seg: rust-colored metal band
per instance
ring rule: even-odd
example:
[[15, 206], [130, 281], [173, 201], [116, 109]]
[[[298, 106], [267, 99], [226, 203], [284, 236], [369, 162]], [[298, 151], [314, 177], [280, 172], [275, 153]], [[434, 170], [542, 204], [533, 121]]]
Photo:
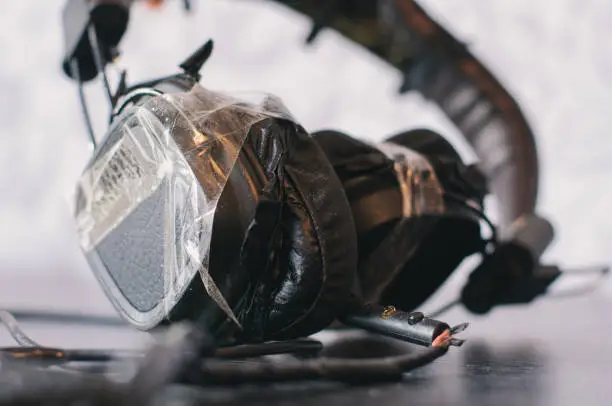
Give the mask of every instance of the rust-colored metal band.
[[313, 32], [309, 37], [310, 41], [316, 36], [316, 32], [326, 26], [336, 30], [350, 40], [363, 46], [401, 71], [405, 80], [399, 92], [416, 91], [437, 104], [463, 135], [479, 157], [481, 169], [487, 176], [491, 190], [499, 202], [500, 208], [499, 226], [504, 230], [516, 219], [534, 211], [537, 199], [539, 174], [537, 151], [533, 133], [518, 104], [505, 88], [477, 58], [459, 41], [439, 24], [414, 0], [382, 0], [367, 2], [352, 0], [274, 0], [309, 16], [314, 19]]

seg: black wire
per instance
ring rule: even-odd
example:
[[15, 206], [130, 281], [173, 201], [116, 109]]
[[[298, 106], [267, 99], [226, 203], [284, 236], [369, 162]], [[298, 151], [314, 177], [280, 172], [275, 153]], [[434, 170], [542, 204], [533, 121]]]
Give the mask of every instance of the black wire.
[[212, 359], [203, 361], [198, 375], [199, 379], [197, 383], [201, 385], [213, 384], [218, 385], [233, 385], [241, 383], [276, 382], [317, 380], [323, 379], [353, 384], [366, 382], [370, 383], [378, 381], [393, 381], [400, 380], [405, 373], [425, 365], [446, 354], [447, 349], [440, 347], [430, 347], [423, 351], [398, 356], [367, 359], [338, 359], [322, 358], [307, 360], [294, 360], [277, 363], [262, 362], [234, 363], [222, 362]]
[[[212, 337], [208, 334], [200, 321], [192, 324], [178, 324], [168, 329], [165, 339], [144, 354], [134, 378], [126, 385], [119, 385], [103, 377], [92, 382], [92, 375], [87, 375], [73, 385], [63, 384], [59, 387], [35, 388], [17, 391], [0, 400], [0, 404], [90, 404], [149, 404], [167, 385], [178, 382], [205, 385], [230, 385], [261, 382], [271, 382], [317, 380], [323, 379], [355, 384], [366, 382], [400, 380], [403, 373], [427, 364], [446, 353], [448, 348], [432, 347], [424, 351], [399, 356], [370, 359], [337, 359], [321, 358], [280, 362], [271, 362], [263, 360], [254, 360], [247, 363], [220, 359], [215, 357], [242, 358], [296, 350], [301, 353], [321, 350], [321, 343], [309, 340], [255, 344], [213, 349]], [[47, 348], [21, 348], [5, 349], [5, 355], [19, 353], [23, 355], [17, 359], [29, 359], [28, 355], [40, 358], [53, 359], [53, 351], [58, 351], [57, 358], [67, 362], [74, 359], [106, 361], [114, 356], [110, 353], [81, 350], [66, 351]]]
[[247, 344], [229, 347], [225, 347], [217, 348], [214, 353], [215, 357], [228, 359], [245, 358], [250, 358], [270, 355], [289, 354], [295, 354], [308, 356], [318, 354], [322, 349], [324, 345], [319, 341], [308, 339], [293, 340], [273, 342], [269, 342], [254, 344]]
[[114, 106], [114, 98], [111, 90], [106, 71], [106, 62], [104, 58], [104, 51], [101, 46], [102, 46], [98, 39], [94, 25], [90, 24], [87, 28], [88, 32], [88, 37], [90, 44], [92, 48], [92, 52], [97, 70], [101, 73], [104, 86], [112, 110]]
[[464, 198], [460, 196], [454, 194], [450, 192], [444, 191], [444, 198], [448, 200], [452, 201], [460, 205], [474, 214], [480, 219], [484, 221], [487, 225], [490, 230], [491, 235], [485, 242], [485, 246], [482, 254], [488, 254], [487, 250], [487, 246], [492, 246], [493, 251], [497, 247], [498, 241], [497, 228], [489, 218], [484, 212], [483, 210], [470, 205], [468, 201]]
[[[20, 327], [15, 315], [35, 318], [44, 317], [45, 313], [41, 312], [12, 312], [5, 310], [0, 310], [0, 320], [20, 347], [8, 347], [0, 348], [0, 353], [15, 359], [34, 360], [59, 363], [74, 362], [107, 362], [115, 360], [141, 358], [145, 354], [141, 351], [75, 350], [48, 347], [41, 345], [28, 336]], [[247, 344], [217, 348], [214, 353], [214, 357], [230, 359], [235, 358], [250, 358], [268, 355], [289, 354], [298, 354], [304, 356], [311, 356], [316, 354], [322, 349], [322, 345], [319, 341], [307, 339], [293, 340]], [[64, 320], [92, 321], [86, 316], [82, 316], [57, 313], [55, 316]], [[102, 321], [109, 321], [103, 318]]]
[[[485, 256], [491, 255], [497, 247], [498, 241], [497, 228], [484, 212], [484, 211], [469, 204], [466, 199], [450, 192], [444, 191], [444, 198], [460, 205], [474, 214], [480, 219], [484, 221], [490, 230], [491, 235], [488, 239], [484, 240], [484, 245], [481, 253]], [[428, 317], [433, 318], [437, 317], [453, 308], [462, 302], [460, 298], [455, 298], [432, 312], [428, 313]]]
[[91, 143], [94, 150], [96, 149], [97, 143], [91, 120], [87, 106], [84, 93], [83, 84], [80, 78], [78, 63], [77, 59], [71, 59], [70, 64], [71, 73], [73, 78], [77, 81], [78, 85], [78, 91], [80, 103], [86, 126]]
[[[145, 354], [145, 351], [126, 351], [83, 349], [66, 349], [41, 346], [24, 346], [20, 347], [6, 347], [0, 348], [0, 354], [4, 354], [16, 360], [37, 360], [43, 362], [65, 363], [70, 362], [104, 362], [142, 359]], [[259, 343], [217, 348], [214, 352], [213, 357], [221, 359], [237, 359], [252, 358], [271, 355], [292, 354], [303, 356], [314, 356], [322, 349], [322, 343], [318, 341], [309, 339], [283, 341]]]
[[[321, 358], [312, 360], [298, 360], [279, 363], [262, 362], [236, 363], [212, 359], [204, 359], [197, 370], [198, 382], [192, 382], [201, 385], [230, 385], [267, 382], [289, 382], [325, 380], [356, 384], [401, 380], [405, 373], [430, 363], [448, 352], [445, 348], [431, 347], [426, 350], [398, 356], [355, 360]], [[84, 404], [141, 404], [145, 405], [157, 395], [165, 386], [158, 386], [156, 391], [147, 392], [146, 403], [130, 390], [132, 385], [121, 385], [103, 377], [88, 376], [69, 384], [64, 383], [58, 387], [33, 387], [26, 390], [17, 391], [1, 398], [0, 405], [31, 405], [60, 404], [71, 405], [75, 403]], [[141, 376], [145, 382], [148, 376]], [[150, 371], [152, 376], [157, 371]], [[145, 389], [151, 389], [146, 384]]]

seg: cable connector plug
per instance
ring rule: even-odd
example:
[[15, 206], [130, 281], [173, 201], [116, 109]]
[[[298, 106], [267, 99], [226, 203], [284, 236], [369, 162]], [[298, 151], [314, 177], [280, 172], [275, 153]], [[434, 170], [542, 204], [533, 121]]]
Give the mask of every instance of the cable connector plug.
[[427, 347], [436, 346], [460, 346], [466, 341], [452, 337], [468, 328], [468, 323], [461, 324], [452, 328], [446, 323], [426, 317], [422, 312], [403, 312], [392, 306], [367, 305], [360, 310], [346, 316], [342, 320], [345, 324], [360, 328], [383, 335]]

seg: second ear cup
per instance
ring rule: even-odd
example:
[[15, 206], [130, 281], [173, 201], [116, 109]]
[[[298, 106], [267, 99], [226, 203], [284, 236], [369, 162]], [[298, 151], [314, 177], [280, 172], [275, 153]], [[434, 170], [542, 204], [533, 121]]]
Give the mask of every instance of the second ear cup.
[[240, 318], [245, 322], [244, 339], [248, 341], [292, 338], [311, 334], [324, 328], [349, 307], [358, 302], [359, 293], [356, 275], [357, 253], [355, 229], [348, 202], [341, 183], [320, 147], [301, 127], [283, 119], [258, 123], [251, 131], [245, 147], [250, 149], [265, 173], [267, 183], [261, 194], [255, 216], [243, 245], [241, 262], [251, 277], [251, 291], [246, 302], [242, 302]]
[[[381, 252], [389, 246], [388, 241], [394, 234], [399, 240], [403, 235], [398, 231], [411, 226], [403, 221], [403, 198], [393, 161], [375, 147], [337, 131], [321, 131], [312, 135], [325, 152], [341, 182], [350, 204], [350, 208], [355, 224], [358, 240], [359, 278], [364, 298], [367, 302], [374, 296], [392, 279], [393, 275], [408, 257], [408, 252], [395, 252], [390, 255]], [[374, 258], [378, 259], [375, 270], [369, 270]], [[392, 245], [400, 250], [400, 241]]]
[[[418, 218], [405, 218], [402, 208], [403, 203], [401, 189], [393, 161], [376, 146], [335, 131], [322, 131], [313, 136], [323, 148], [342, 182], [349, 200], [358, 235], [359, 257], [359, 274], [366, 299], [394, 305], [403, 310], [411, 310], [427, 299], [447, 278], [463, 259], [481, 248], [480, 228], [477, 220], [470, 216], [455, 215], [429, 216]], [[455, 150], [444, 138], [433, 132], [425, 130], [414, 130], [390, 138], [386, 142], [398, 145], [419, 153], [430, 162], [443, 189], [477, 200], [481, 199], [460, 176], [462, 162]], [[414, 233], [418, 238], [407, 238]]]

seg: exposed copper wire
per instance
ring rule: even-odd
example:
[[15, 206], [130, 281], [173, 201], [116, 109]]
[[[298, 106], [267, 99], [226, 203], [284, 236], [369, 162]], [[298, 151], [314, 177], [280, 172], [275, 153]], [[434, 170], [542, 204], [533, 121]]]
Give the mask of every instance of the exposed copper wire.
[[447, 348], [451, 345], [452, 336], [450, 332], [451, 331], [447, 329], [435, 338], [431, 346], [434, 347]]

